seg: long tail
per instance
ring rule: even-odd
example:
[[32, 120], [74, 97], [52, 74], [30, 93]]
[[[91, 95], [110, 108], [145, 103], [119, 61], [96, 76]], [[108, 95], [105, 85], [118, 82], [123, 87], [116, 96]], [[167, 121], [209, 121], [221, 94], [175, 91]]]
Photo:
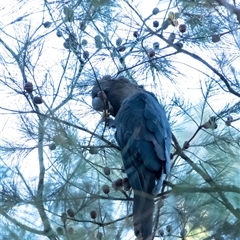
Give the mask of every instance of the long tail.
[[135, 234], [138, 240], [151, 240], [152, 238], [152, 230], [153, 218], [154, 202], [153, 195], [142, 192], [136, 190], [135, 189], [134, 194], [133, 216], [134, 230]]
[[132, 168], [127, 169], [127, 174], [131, 185], [134, 191], [133, 219], [134, 229], [135, 234], [138, 240], [151, 240], [152, 238], [153, 212], [154, 210], [154, 197], [152, 191], [155, 185], [155, 174], [147, 169], [139, 160], [139, 165], [137, 165], [138, 161], [135, 161], [135, 166], [131, 167]]

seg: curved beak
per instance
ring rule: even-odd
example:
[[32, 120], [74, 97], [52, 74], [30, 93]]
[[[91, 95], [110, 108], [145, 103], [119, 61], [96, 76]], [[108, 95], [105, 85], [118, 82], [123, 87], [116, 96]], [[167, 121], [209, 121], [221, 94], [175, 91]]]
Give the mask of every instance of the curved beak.
[[97, 97], [96, 97], [92, 99], [92, 105], [94, 110], [99, 111], [103, 111], [104, 107], [104, 103], [101, 98]]

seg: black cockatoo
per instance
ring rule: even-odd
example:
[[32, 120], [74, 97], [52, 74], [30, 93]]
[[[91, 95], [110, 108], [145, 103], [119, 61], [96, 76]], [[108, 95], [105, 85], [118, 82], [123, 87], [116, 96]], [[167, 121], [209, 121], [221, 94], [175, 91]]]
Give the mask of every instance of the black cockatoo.
[[116, 128], [115, 138], [120, 148], [124, 166], [127, 175], [134, 192], [133, 216], [134, 230], [135, 234], [139, 240], [148, 240], [152, 239], [153, 210], [154, 210], [154, 195], [161, 189], [163, 174], [168, 174], [170, 170], [170, 160], [171, 130], [164, 109], [159, 103], [155, 95], [147, 91], [141, 86], [132, 83], [124, 77], [120, 77], [113, 79], [109, 76], [105, 76], [100, 81], [96, 82], [92, 90], [92, 104], [94, 109], [101, 112], [105, 109], [109, 109], [111, 115], [115, 116], [114, 125]]

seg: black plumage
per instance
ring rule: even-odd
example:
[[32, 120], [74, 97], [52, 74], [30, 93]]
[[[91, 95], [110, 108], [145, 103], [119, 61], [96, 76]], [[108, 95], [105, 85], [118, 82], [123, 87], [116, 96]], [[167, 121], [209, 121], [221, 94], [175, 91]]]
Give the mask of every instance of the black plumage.
[[101, 100], [103, 105], [102, 98], [98, 99], [98, 107], [94, 106], [94, 102], [99, 95], [97, 93], [102, 90], [105, 95], [105, 100], [107, 100], [112, 108], [112, 115], [115, 116], [114, 124], [116, 128], [115, 137], [119, 145], [126, 173], [134, 191], [133, 219], [134, 225], [134, 230], [135, 234], [139, 240], [150, 240], [152, 236], [152, 222], [154, 206], [154, 195], [160, 190], [163, 174], [168, 174], [170, 170], [170, 160], [171, 130], [164, 109], [153, 94], [144, 90], [142, 87], [132, 83], [124, 77], [116, 79], [110, 79], [99, 81], [92, 90], [93, 104], [94, 109], [99, 110], [105, 107], [99, 107]]

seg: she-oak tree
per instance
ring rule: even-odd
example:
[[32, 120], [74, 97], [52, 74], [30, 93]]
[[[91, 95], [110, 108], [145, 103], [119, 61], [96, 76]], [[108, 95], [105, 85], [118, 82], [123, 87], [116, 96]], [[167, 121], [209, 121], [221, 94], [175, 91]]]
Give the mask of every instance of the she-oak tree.
[[94, 82], [105, 75], [124, 76], [154, 93], [165, 107], [173, 133], [171, 156], [171, 174], [165, 178], [163, 189], [155, 198], [154, 227], [154, 239], [238, 239], [240, 226], [239, 149], [240, 141], [239, 126], [240, 114], [239, 49], [240, 4], [236, 1], [219, 0], [173, 1], [122, 1], [100, 0], [41, 1], [11, 0], [1, 5], [0, 38], [0, 57], [1, 61], [0, 82], [0, 99], [1, 128], [0, 157], [1, 171], [0, 206], [2, 239], [134, 239], [132, 228], [132, 192], [123, 169], [119, 149], [114, 139], [114, 131], [100, 122], [101, 116], [92, 109], [90, 92]]

